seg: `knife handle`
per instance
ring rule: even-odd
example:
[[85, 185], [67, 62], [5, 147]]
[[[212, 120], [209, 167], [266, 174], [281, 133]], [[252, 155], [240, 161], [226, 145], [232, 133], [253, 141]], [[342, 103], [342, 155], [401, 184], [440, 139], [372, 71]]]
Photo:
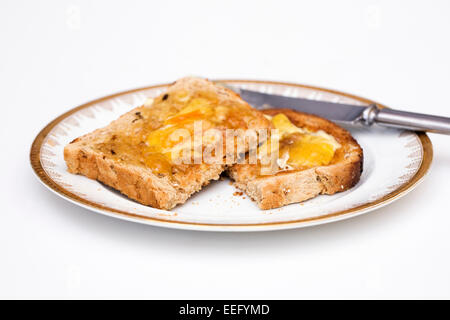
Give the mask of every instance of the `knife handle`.
[[366, 125], [370, 125], [374, 123], [383, 126], [407, 129], [417, 131], [425, 131], [450, 135], [450, 118], [425, 114], [402, 111], [384, 108], [382, 109], [374, 105], [370, 105], [363, 114], [363, 119]]

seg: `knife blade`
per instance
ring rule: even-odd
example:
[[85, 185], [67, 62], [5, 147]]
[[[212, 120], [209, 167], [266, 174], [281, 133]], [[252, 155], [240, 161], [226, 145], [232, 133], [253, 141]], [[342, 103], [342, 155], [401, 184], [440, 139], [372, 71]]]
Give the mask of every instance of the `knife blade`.
[[259, 109], [264, 108], [287, 108], [324, 117], [334, 121], [355, 123], [361, 121], [365, 107], [346, 104], [336, 103], [300, 98], [296, 98], [278, 95], [263, 93], [242, 89], [240, 89], [239, 92], [242, 98], [252, 106]]
[[403, 111], [385, 108], [381, 108], [374, 104], [363, 106], [359, 106], [348, 104], [330, 102], [270, 94], [244, 89], [234, 87], [226, 86], [241, 95], [241, 98], [248, 102], [252, 106], [259, 109], [268, 108], [287, 108], [302, 112], [313, 114], [343, 124], [370, 126], [374, 124], [389, 127], [399, 128], [417, 131], [425, 131], [450, 135], [450, 118], [446, 117]]

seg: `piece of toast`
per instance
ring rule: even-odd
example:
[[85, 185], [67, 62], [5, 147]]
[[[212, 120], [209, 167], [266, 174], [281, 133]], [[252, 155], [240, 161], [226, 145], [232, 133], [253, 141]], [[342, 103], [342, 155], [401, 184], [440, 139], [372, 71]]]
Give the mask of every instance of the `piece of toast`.
[[259, 207], [264, 210], [276, 208], [293, 203], [301, 202], [321, 194], [332, 194], [347, 190], [352, 187], [359, 181], [363, 166], [363, 150], [348, 131], [328, 120], [312, 115], [298, 112], [288, 109], [270, 109], [262, 111], [267, 115], [274, 116], [280, 113], [285, 114], [295, 126], [314, 132], [321, 130], [334, 137], [341, 147], [337, 149], [331, 161], [328, 165], [309, 168], [302, 170], [291, 170], [279, 172], [273, 175], [261, 175], [257, 164], [235, 164], [227, 169], [227, 173], [235, 181], [235, 186], [243, 191], [256, 202]]
[[188, 99], [198, 98], [214, 100], [214, 105], [219, 106], [230, 114], [222, 129], [233, 127], [255, 130], [269, 128], [271, 124], [262, 113], [252, 108], [235, 93], [230, 90], [204, 79], [194, 78], [189, 77], [178, 80], [168, 88], [167, 92], [161, 95], [150, 102], [127, 113], [106, 127], [98, 130], [76, 139], [64, 148], [64, 156], [69, 172], [82, 175], [100, 181], [142, 204], [167, 210], [185, 202], [193, 193], [198, 191], [212, 180], [217, 180], [225, 168], [225, 163], [209, 164], [205, 163], [191, 164], [176, 164], [168, 163], [166, 159], [153, 154], [150, 163], [142, 151], [146, 144], [145, 140], [149, 133], [161, 127], [166, 119], [181, 110]]

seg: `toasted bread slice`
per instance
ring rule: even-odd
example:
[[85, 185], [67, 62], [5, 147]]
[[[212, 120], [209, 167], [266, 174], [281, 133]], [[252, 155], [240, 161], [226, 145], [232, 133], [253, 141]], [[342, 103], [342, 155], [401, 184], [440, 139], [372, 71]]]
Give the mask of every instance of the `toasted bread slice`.
[[175, 164], [162, 150], [162, 146], [166, 146], [171, 127], [191, 128], [192, 122], [198, 118], [205, 120], [209, 117], [215, 117], [213, 122], [207, 122], [210, 126], [223, 130], [230, 128], [257, 130], [270, 127], [270, 123], [263, 114], [251, 107], [232, 91], [206, 80], [197, 78], [183, 78], [171, 85], [165, 93], [151, 101], [127, 113], [106, 127], [95, 131], [77, 139], [65, 147], [64, 154], [69, 172], [100, 181], [142, 204], [162, 209], [170, 209], [185, 202], [193, 193], [198, 191], [212, 180], [217, 180], [226, 167], [224, 163]]
[[282, 113], [296, 126], [312, 132], [323, 131], [334, 138], [340, 146], [335, 151], [330, 162], [326, 165], [322, 165], [303, 168], [296, 170], [289, 169], [269, 175], [261, 175], [260, 164], [235, 164], [227, 169], [227, 173], [235, 182], [235, 186], [243, 191], [256, 202], [259, 207], [264, 210], [276, 208], [293, 203], [301, 202], [321, 194], [332, 194], [347, 190], [352, 187], [359, 181], [363, 166], [363, 150], [349, 132], [337, 125], [325, 119], [312, 115], [302, 113], [287, 109], [270, 109], [262, 111], [270, 117]]

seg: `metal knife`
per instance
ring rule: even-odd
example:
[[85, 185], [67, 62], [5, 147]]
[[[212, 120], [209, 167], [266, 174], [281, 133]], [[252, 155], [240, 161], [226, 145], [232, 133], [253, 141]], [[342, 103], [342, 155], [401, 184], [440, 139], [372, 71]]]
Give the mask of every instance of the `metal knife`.
[[313, 100], [302, 98], [296, 98], [264, 93], [232, 87], [231, 89], [240, 94], [240, 96], [252, 106], [259, 109], [267, 107], [274, 108], [288, 108], [320, 116], [336, 122], [347, 124], [369, 126], [376, 124], [382, 126], [400, 128], [418, 131], [425, 131], [450, 135], [450, 118], [403, 111], [378, 107], [376, 104], [362, 106]]

